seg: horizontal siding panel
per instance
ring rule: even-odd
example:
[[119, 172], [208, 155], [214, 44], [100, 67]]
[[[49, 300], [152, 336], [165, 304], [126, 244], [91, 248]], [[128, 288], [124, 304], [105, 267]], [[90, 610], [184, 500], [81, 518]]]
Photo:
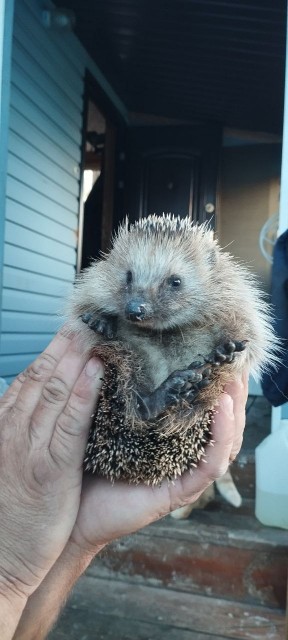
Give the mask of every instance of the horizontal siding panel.
[[38, 106], [31, 101], [26, 95], [13, 84], [13, 78], [12, 76], [11, 92], [10, 96], [11, 106], [23, 115], [41, 131], [45, 133], [54, 143], [62, 148], [73, 158], [75, 162], [80, 162], [81, 154], [80, 144], [75, 143], [62, 131], [61, 127], [59, 127], [46, 117]]
[[[76, 68], [81, 75], [83, 68], [83, 50], [78, 39], [76, 39], [74, 34], [69, 32], [65, 32], [65, 38], [63, 32], [55, 30], [49, 30], [49, 40], [57, 52], [58, 56], [65, 56], [65, 59]], [[39, 29], [42, 24], [41, 19], [42, 9], [42, 5], [39, 5], [39, 0], [22, 0], [21, 4], [16, 2], [15, 14], [23, 19], [25, 15], [24, 12], [28, 12], [30, 22], [34, 18]]]
[[36, 191], [56, 202], [70, 211], [77, 213], [78, 209], [78, 200], [76, 196], [72, 195], [61, 187], [53, 182], [41, 173], [26, 164], [26, 163], [10, 153], [8, 153], [8, 163], [7, 172], [9, 176], [14, 176]]
[[22, 332], [33, 333], [56, 333], [62, 325], [63, 322], [60, 316], [52, 316], [39, 313], [35, 314], [29, 313], [23, 313], [11, 311], [3, 311], [2, 316], [2, 331], [8, 333], [18, 333]]
[[[58, 85], [55, 85], [55, 81], [49, 78], [42, 70], [37, 61], [33, 59], [29, 53], [15, 40], [12, 53], [12, 73], [16, 72], [19, 79], [19, 86], [23, 86], [23, 81], [30, 83], [34, 91], [37, 90], [43, 98], [45, 95], [47, 99], [47, 104], [51, 106], [52, 110], [56, 108], [60, 112], [61, 118], [66, 113], [70, 123], [79, 128], [81, 127], [81, 118], [82, 109], [80, 104], [77, 108], [71, 100], [67, 100], [67, 96]], [[15, 84], [17, 84], [16, 77], [15, 78]]]
[[[41, 88], [37, 85], [37, 75], [33, 81], [28, 74], [14, 60], [12, 66], [12, 82], [21, 90], [23, 94], [28, 96], [30, 100], [36, 104], [39, 109], [45, 114], [48, 119], [53, 121], [57, 125], [65, 132], [68, 137], [80, 144], [81, 144], [81, 111], [79, 111], [76, 123], [69, 118], [69, 106], [66, 118], [64, 112], [57, 106], [57, 87], [52, 87], [51, 89], [54, 100], [50, 98], [48, 94], [44, 93]], [[19, 60], [22, 56], [22, 64], [26, 68], [29, 61], [25, 62], [25, 50], [22, 51], [14, 45], [14, 54]]]
[[3, 355], [7, 354], [22, 354], [39, 353], [43, 351], [52, 339], [53, 334], [35, 334], [37, 335], [21, 333], [23, 334], [7, 334], [3, 333], [1, 336], [1, 352]]
[[40, 44], [43, 45], [43, 51], [57, 65], [60, 57], [63, 58], [63, 68], [64, 72], [73, 73], [75, 82], [75, 75], [82, 75], [85, 57], [85, 53], [88, 55], [78, 39], [73, 32], [54, 29], [48, 29], [43, 25], [42, 18], [43, 3], [38, 0], [16, 0], [15, 13], [15, 18], [21, 27], [25, 27], [26, 33], [29, 29], [33, 29], [35, 40], [37, 39], [39, 44], [39, 32], [41, 32], [41, 36]]
[[46, 196], [43, 195], [11, 176], [7, 176], [6, 191], [7, 196], [12, 199], [31, 209], [57, 221], [73, 230], [78, 228], [78, 211], [69, 211], [65, 209]]
[[0, 376], [6, 378], [6, 376], [10, 377], [14, 377], [23, 370], [27, 368], [27, 367], [35, 358], [39, 354], [35, 353], [27, 354], [10, 355], [0, 356]]
[[62, 148], [41, 131], [21, 113], [11, 106], [10, 113], [10, 135], [17, 134], [22, 141], [26, 141], [30, 145], [41, 153], [55, 165], [55, 172], [59, 167], [73, 179], [79, 180], [80, 174], [79, 163], [68, 154], [64, 148]]
[[52, 295], [61, 298], [67, 297], [73, 286], [72, 284], [56, 279], [37, 274], [33, 274], [30, 272], [11, 267], [4, 267], [3, 272], [3, 286], [7, 288], [36, 293], [41, 293], [47, 295]]
[[[5, 240], [6, 242], [41, 254], [42, 255], [57, 259], [62, 262], [67, 263], [70, 265], [75, 263], [76, 254], [75, 249], [67, 247], [66, 245], [61, 244], [61, 235], [59, 238], [59, 242], [40, 235], [36, 232], [32, 231], [12, 222], [6, 221], [5, 230]], [[65, 228], [62, 226], [62, 233], [65, 234]]]
[[6, 201], [6, 220], [13, 222], [33, 231], [55, 240], [59, 240], [61, 237], [61, 243], [76, 250], [78, 242], [77, 229], [72, 230], [53, 220], [37, 212], [28, 209], [19, 203], [7, 198]]
[[29, 166], [35, 169], [59, 186], [61, 187], [78, 199], [79, 193], [79, 181], [76, 175], [70, 176], [67, 172], [57, 165], [43, 154], [42, 150], [38, 150], [19, 136], [11, 131], [9, 138], [9, 153], [25, 162]]
[[59, 313], [62, 305], [60, 299], [55, 297], [8, 289], [3, 288], [2, 305], [3, 310], [12, 311], [43, 313], [51, 314], [51, 315]]
[[51, 258], [11, 245], [10, 246], [7, 242], [4, 249], [4, 265], [15, 267], [35, 273], [41, 273], [47, 276], [58, 278], [72, 282], [75, 276], [75, 269], [73, 265], [69, 265]]
[[42, 4], [40, 0], [15, 0], [15, 17], [12, 59], [11, 98], [11, 109], [6, 197], [6, 212], [1, 325], [2, 331], [0, 346], [0, 375], [10, 381], [42, 351], [63, 323], [62, 313], [67, 295], [72, 289], [74, 281], [78, 242], [79, 212], [79, 189], [82, 137], [84, 79], [87, 55], [73, 34], [65, 34], [46, 30], [41, 23]]
[[[66, 65], [64, 60], [59, 67], [59, 58], [55, 49], [49, 41], [49, 34], [44, 29], [40, 29], [38, 24], [35, 29], [31, 31], [30, 16], [26, 16], [26, 25], [20, 24], [19, 19], [15, 20], [14, 29], [14, 38], [37, 62], [41, 68], [43, 75], [47, 75], [58, 85], [60, 90], [65, 92], [67, 98], [73, 102], [77, 108], [82, 108], [82, 97], [79, 91], [79, 83], [81, 80], [81, 76], [77, 70], [74, 70], [72, 65]], [[44, 51], [45, 39], [47, 43], [48, 51]]]
[[[5, 381], [9, 386], [12, 383], [16, 376], [5, 376]], [[0, 357], [1, 359], [1, 355]]]

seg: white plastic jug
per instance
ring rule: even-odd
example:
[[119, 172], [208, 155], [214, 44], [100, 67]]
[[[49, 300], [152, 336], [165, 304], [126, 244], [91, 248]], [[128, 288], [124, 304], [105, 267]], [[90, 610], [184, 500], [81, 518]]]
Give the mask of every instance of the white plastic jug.
[[288, 529], [288, 425], [284, 423], [266, 438], [256, 449], [256, 516], [263, 524]]

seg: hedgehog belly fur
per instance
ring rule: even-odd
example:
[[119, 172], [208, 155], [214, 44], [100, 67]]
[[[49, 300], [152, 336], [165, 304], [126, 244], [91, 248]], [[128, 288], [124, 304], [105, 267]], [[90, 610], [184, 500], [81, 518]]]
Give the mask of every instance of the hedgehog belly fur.
[[191, 409], [186, 412], [191, 426], [187, 426], [187, 417], [185, 430], [168, 433], [151, 423], [142, 428], [126, 420], [129, 401], [129, 379], [128, 375], [131, 358], [131, 354], [121, 353], [121, 347], [115, 351], [109, 346], [94, 351], [95, 355], [100, 355], [107, 361], [117, 353], [116, 361], [121, 357], [121, 367], [123, 372], [123, 363], [126, 357], [125, 369], [127, 378], [123, 386], [123, 373], [120, 381], [118, 366], [112, 363], [106, 365], [102, 392], [89, 436], [84, 462], [84, 471], [106, 477], [113, 481], [121, 479], [137, 484], [142, 482], [148, 485], [158, 485], [165, 479], [174, 480], [185, 471], [196, 466], [205, 453], [205, 447], [211, 439], [211, 429], [210, 425], [213, 414], [212, 410], [204, 411], [202, 419], [194, 420], [189, 419], [189, 413], [192, 417]]

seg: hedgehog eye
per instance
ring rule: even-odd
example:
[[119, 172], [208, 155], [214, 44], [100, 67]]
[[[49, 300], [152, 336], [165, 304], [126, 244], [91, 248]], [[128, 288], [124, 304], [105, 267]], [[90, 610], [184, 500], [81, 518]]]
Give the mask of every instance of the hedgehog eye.
[[171, 275], [168, 279], [168, 284], [174, 288], [179, 288], [181, 284], [181, 279], [179, 276], [175, 275]]
[[126, 283], [129, 284], [131, 283], [133, 278], [132, 275], [132, 273], [129, 269], [126, 274]]

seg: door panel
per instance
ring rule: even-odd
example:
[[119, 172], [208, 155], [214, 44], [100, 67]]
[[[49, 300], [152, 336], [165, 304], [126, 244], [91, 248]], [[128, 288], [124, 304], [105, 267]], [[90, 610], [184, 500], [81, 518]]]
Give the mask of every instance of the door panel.
[[219, 125], [179, 126], [153, 126], [132, 127], [126, 130], [124, 146], [126, 152], [119, 151], [126, 159], [125, 181], [121, 181], [124, 199], [124, 215], [128, 214], [131, 221], [155, 212], [160, 215], [164, 212], [170, 212], [182, 216], [189, 215], [194, 221], [201, 222], [208, 220], [213, 228], [215, 227], [217, 187], [222, 131]]
[[196, 157], [183, 157], [175, 155], [166, 156], [161, 153], [154, 156], [153, 155], [146, 159], [146, 165], [144, 173], [144, 209], [143, 214], [155, 213], [160, 216], [163, 212], [176, 212], [183, 215], [189, 214], [191, 217], [193, 210], [193, 199], [195, 195], [195, 189], [197, 181], [197, 171], [198, 165]]

